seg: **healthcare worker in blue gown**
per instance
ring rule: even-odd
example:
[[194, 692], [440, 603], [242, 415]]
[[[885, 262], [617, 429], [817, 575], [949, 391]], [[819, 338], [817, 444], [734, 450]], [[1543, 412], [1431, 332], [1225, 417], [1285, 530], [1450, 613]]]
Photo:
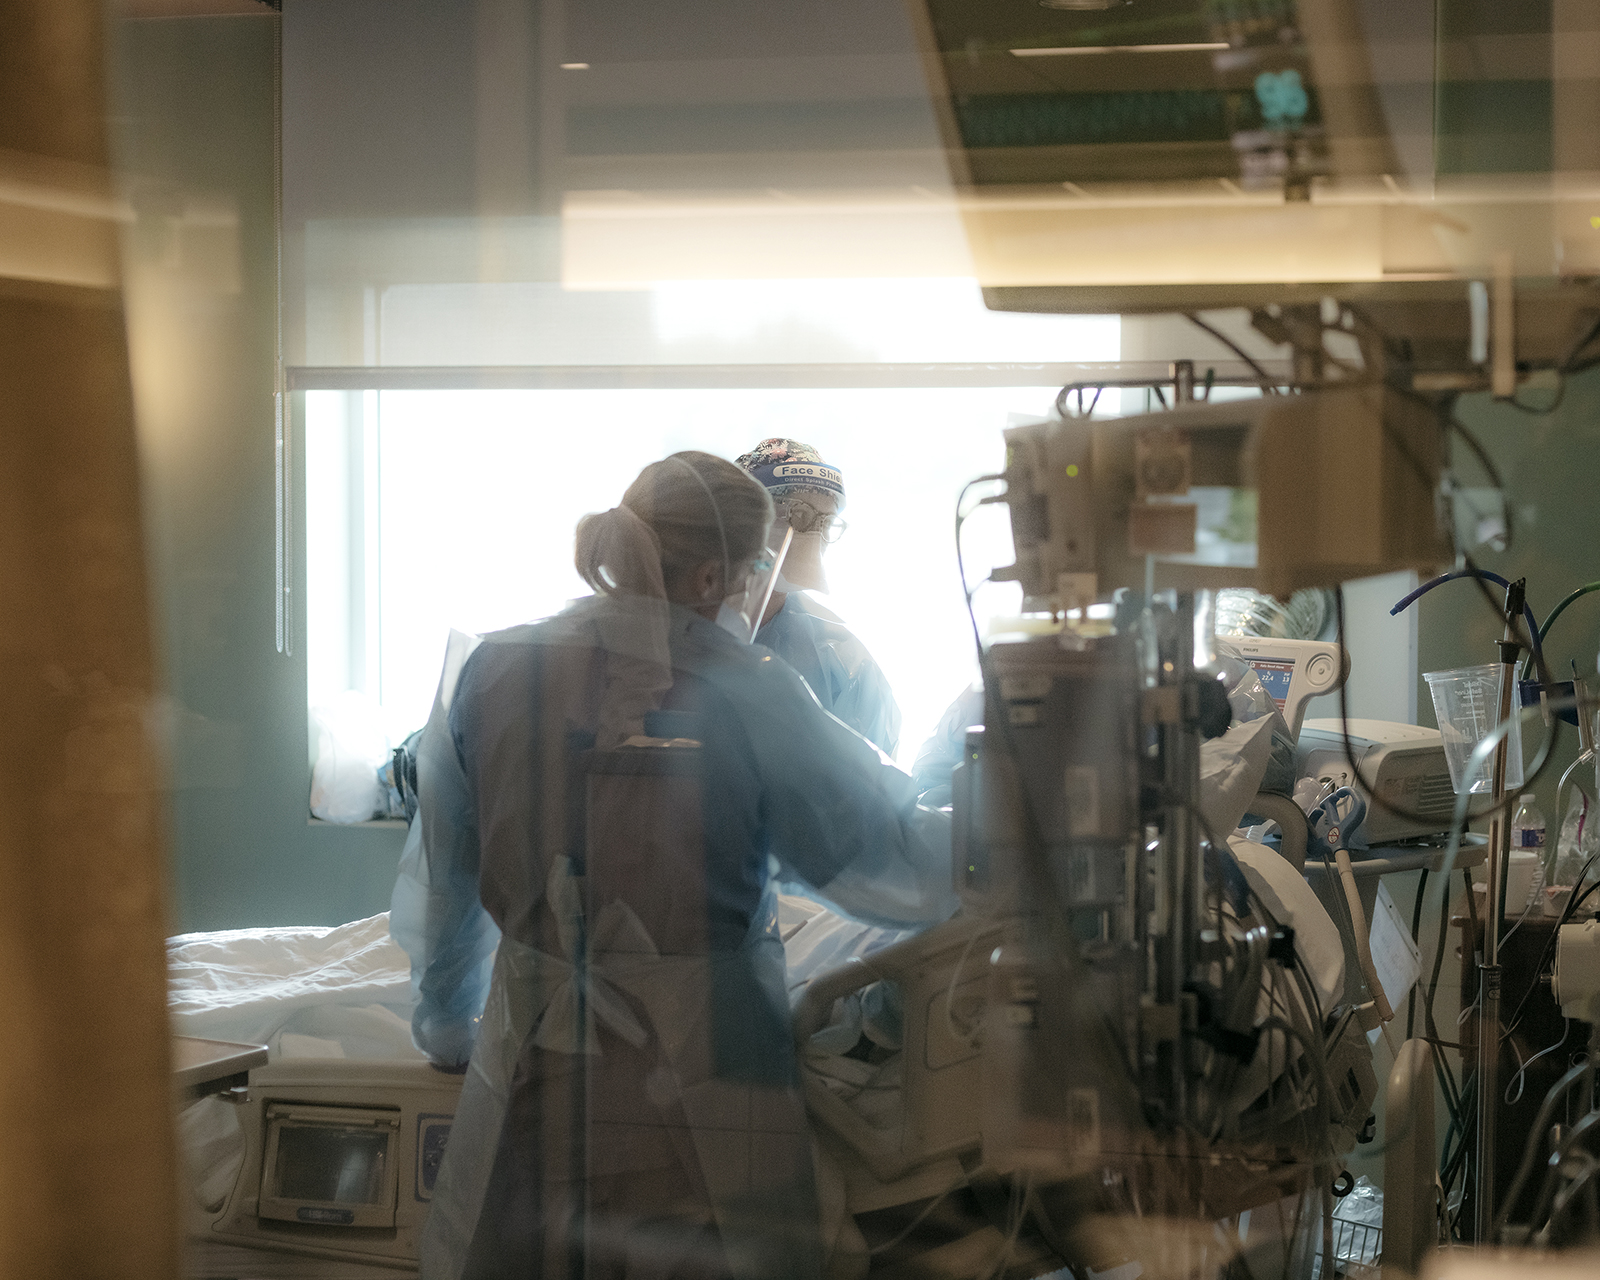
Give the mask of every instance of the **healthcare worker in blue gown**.
[[392, 933], [413, 958], [414, 1040], [439, 1068], [467, 1072], [420, 1250], [424, 1280], [479, 1278], [816, 1277], [822, 1265], [811, 1151], [792, 1042], [773, 878], [799, 880], [843, 911], [868, 922], [905, 927], [937, 922], [952, 912], [947, 818], [916, 804], [912, 780], [839, 720], [825, 714], [792, 669], [750, 641], [774, 566], [766, 545], [773, 509], [765, 490], [731, 462], [690, 451], [647, 466], [616, 508], [579, 523], [576, 567], [597, 592], [549, 619], [471, 641], [455, 636], [419, 753], [420, 804], [393, 898]]
[[818, 450], [807, 444], [787, 438], [769, 438], [735, 460], [766, 487], [775, 504], [775, 539], [791, 528], [795, 534], [757, 639], [802, 675], [823, 707], [892, 757], [898, 747], [901, 713], [888, 681], [863, 643], [836, 616], [803, 592], [828, 592], [822, 554], [845, 530], [839, 515], [846, 498], [840, 471], [824, 463]]

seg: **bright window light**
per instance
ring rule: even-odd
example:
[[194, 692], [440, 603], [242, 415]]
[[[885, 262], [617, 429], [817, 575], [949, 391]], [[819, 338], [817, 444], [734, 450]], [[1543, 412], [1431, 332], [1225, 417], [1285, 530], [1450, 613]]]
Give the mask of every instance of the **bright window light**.
[[[904, 716], [897, 759], [907, 767], [949, 703], [976, 675], [972, 633], [957, 573], [953, 531], [957, 494], [970, 479], [1002, 469], [1004, 427], [1051, 411], [1054, 386], [906, 388], [310, 391], [305, 398], [308, 693], [313, 707], [353, 688], [377, 702], [394, 741], [422, 725], [431, 707], [449, 629], [481, 633], [550, 615], [587, 590], [572, 567], [574, 525], [583, 514], [613, 507], [644, 465], [681, 449], [701, 449], [732, 459], [769, 436], [788, 436], [811, 443], [845, 475], [848, 531], [826, 554], [832, 594], [812, 597], [840, 616], [871, 650], [893, 686]], [[734, 314], [748, 327], [804, 323], [882, 361], [896, 361], [898, 339], [870, 328], [839, 299], [804, 293], [764, 306], [737, 285], [666, 288], [656, 300], [656, 325], [673, 339], [740, 339]], [[1119, 335], [1115, 318], [995, 317], [979, 311], [980, 320], [1023, 321], [1011, 362], [1039, 358], [1046, 344], [1027, 322], [1054, 328], [1053, 360], [1116, 360]], [[987, 505], [971, 517], [962, 540], [972, 581], [1012, 559], [1005, 508]], [[978, 591], [978, 622], [1016, 610], [1021, 600], [1013, 584]], [[906, 342], [928, 359], [930, 321], [907, 310]], [[948, 282], [914, 282], [929, 312]], [[1006, 359], [991, 347], [968, 359]], [[1100, 411], [1116, 411], [1109, 393]]]

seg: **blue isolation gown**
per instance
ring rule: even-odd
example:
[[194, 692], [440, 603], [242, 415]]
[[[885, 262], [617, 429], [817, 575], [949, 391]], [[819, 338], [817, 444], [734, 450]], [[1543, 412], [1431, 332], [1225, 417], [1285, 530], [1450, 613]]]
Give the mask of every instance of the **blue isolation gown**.
[[919, 749], [912, 768], [912, 775], [922, 803], [932, 808], [951, 803], [951, 772], [962, 759], [968, 727], [983, 725], [985, 719], [984, 692], [981, 684], [974, 683], [953, 701], [943, 714], [934, 731]]
[[[819, 705], [794, 671], [758, 646], [745, 646], [692, 611], [632, 597], [592, 597], [543, 622], [488, 636], [463, 664], [454, 648], [419, 754], [420, 803], [395, 890], [391, 930], [413, 959], [415, 1042], [441, 1066], [471, 1060], [422, 1246], [424, 1279], [565, 1274], [580, 1262], [588, 1277], [700, 1276], [815, 1277], [821, 1264], [811, 1153], [791, 1036], [773, 879], [798, 880], [843, 911], [869, 923], [903, 927], [934, 923], [953, 912], [947, 818], [917, 805], [911, 779]], [[658, 645], [630, 641], [630, 601], [660, 607]], [[650, 736], [624, 737], [636, 721]]]
[[892, 757], [896, 753], [902, 716], [888, 680], [862, 642], [836, 616], [800, 592], [790, 592], [779, 612], [757, 633], [756, 642], [777, 654], [804, 678], [824, 708]]

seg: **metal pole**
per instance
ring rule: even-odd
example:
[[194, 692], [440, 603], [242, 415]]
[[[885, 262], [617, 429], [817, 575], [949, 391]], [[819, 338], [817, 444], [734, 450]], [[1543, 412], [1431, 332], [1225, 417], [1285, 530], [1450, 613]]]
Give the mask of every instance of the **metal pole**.
[[1170, 363], [1170, 371], [1174, 389], [1174, 404], [1190, 403], [1195, 401], [1195, 369], [1193, 360], [1181, 360]]
[[[1501, 973], [1498, 956], [1503, 890], [1508, 860], [1509, 821], [1503, 807], [1508, 739], [1500, 739], [1493, 758], [1491, 798], [1494, 806], [1489, 827], [1478, 1020], [1476, 1169], [1474, 1207], [1475, 1238], [1481, 1243], [1490, 1241], [1495, 1214], [1496, 1108], [1499, 1098], [1498, 1079]], [[1520, 580], [1507, 588], [1505, 632], [1499, 646], [1502, 670], [1496, 726], [1504, 724], [1517, 710], [1513, 696], [1516, 683], [1515, 668], [1520, 649], [1516, 631], [1523, 606], [1524, 583]]]
[[[1168, 727], [1169, 759], [1171, 795], [1182, 800], [1171, 809], [1171, 826], [1175, 834], [1181, 910], [1174, 913], [1173, 943], [1175, 996], [1179, 1001], [1198, 965], [1198, 944], [1204, 917], [1204, 872], [1200, 849], [1201, 833], [1190, 808], [1198, 794], [1198, 758], [1196, 730], [1186, 700], [1190, 692], [1194, 639], [1194, 596], [1183, 592], [1177, 598], [1171, 681], [1178, 691], [1181, 709], [1178, 723]], [[1191, 1121], [1186, 1055], [1181, 1038], [1174, 1046], [1174, 1079], [1176, 1115], [1184, 1125]]]

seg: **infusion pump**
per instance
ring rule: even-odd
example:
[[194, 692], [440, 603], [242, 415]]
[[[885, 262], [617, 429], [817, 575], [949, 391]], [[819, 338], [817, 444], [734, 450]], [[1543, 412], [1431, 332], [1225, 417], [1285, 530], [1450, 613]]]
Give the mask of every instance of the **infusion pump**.
[[[422, 1060], [348, 1060], [307, 1058], [282, 1060], [251, 1072], [246, 1095], [236, 1104], [244, 1155], [232, 1189], [221, 1205], [191, 1219], [189, 1276], [240, 1275], [241, 1248], [306, 1255], [303, 1270], [288, 1264], [274, 1267], [273, 1275], [313, 1277], [328, 1275], [327, 1260], [373, 1265], [373, 1275], [392, 1275], [417, 1265], [419, 1242], [458, 1102], [463, 1076], [441, 1073]], [[340, 1268], [339, 1276], [363, 1273]]]

